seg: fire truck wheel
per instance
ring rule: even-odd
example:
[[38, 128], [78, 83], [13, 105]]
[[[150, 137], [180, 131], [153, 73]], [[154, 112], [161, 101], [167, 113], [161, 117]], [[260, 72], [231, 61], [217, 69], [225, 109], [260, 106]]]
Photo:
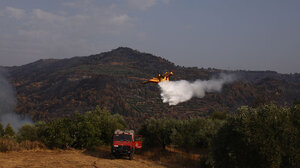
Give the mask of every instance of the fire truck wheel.
[[133, 153], [130, 153], [129, 158], [129, 160], [133, 160]]

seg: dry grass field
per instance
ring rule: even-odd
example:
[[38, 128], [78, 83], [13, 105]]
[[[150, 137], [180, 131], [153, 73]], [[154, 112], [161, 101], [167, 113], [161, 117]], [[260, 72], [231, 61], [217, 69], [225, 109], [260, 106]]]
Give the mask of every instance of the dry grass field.
[[40, 149], [30, 150], [12, 151], [4, 153], [0, 153], [0, 168], [51, 168], [55, 167], [64, 168], [120, 168], [149, 168], [147, 167], [161, 168], [192, 167], [199, 167], [199, 155], [188, 155], [168, 148], [168, 151], [163, 152], [156, 150], [149, 151], [134, 155], [134, 159], [130, 161], [128, 157], [112, 159], [110, 155], [110, 151], [109, 147], [102, 147], [93, 151], [79, 150], [56, 150]]
[[152, 167], [159, 168], [168, 167], [163, 165], [156, 162], [141, 158], [143, 157], [136, 155], [135, 156], [134, 160], [130, 160], [126, 157], [117, 159], [112, 159], [107, 155], [99, 153], [88, 153], [84, 151], [76, 150], [31, 150], [29, 151], [16, 151], [4, 153], [0, 153], [0, 168], [51, 168], [55, 167], [64, 168], [106, 168], [123, 168], [128, 167], [133, 168]]

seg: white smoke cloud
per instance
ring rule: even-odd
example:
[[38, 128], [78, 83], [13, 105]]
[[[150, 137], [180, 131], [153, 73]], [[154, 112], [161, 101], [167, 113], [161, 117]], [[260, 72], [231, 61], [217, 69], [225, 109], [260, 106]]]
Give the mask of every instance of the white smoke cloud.
[[185, 80], [175, 81], [165, 82], [161, 82], [160, 81], [159, 86], [161, 90], [161, 96], [164, 103], [169, 103], [169, 105], [176, 105], [179, 103], [184, 102], [189, 100], [193, 97], [196, 97], [201, 98], [205, 96], [205, 93], [210, 92], [220, 92], [224, 84], [232, 82], [235, 80], [235, 75], [222, 74], [217, 78], [213, 78], [209, 80], [197, 80], [193, 82], [190, 82]]
[[4, 74], [4, 72], [1, 68], [0, 70], [0, 123], [2, 123], [4, 127], [9, 123], [10, 123], [12, 127], [16, 130], [26, 123], [32, 123], [31, 119], [28, 117], [22, 117], [14, 113], [15, 108], [17, 103], [15, 91], [11, 84], [9, 83]]

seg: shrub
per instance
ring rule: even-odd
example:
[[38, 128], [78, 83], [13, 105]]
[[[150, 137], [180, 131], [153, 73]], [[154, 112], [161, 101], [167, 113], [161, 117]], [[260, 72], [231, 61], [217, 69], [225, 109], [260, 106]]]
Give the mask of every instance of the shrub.
[[125, 120], [118, 114], [112, 115], [106, 110], [101, 110], [98, 106], [91, 114], [90, 118], [92, 118], [96, 119], [97, 126], [99, 127], [99, 131], [101, 131], [101, 139], [105, 144], [109, 144], [112, 142], [112, 138], [115, 130], [118, 129], [123, 129], [127, 128], [127, 126]]
[[18, 142], [24, 141], [25, 140], [34, 141], [38, 140], [37, 132], [37, 128], [33, 125], [29, 124], [26, 124], [24, 125], [20, 128], [19, 129], [17, 134], [17, 138]]
[[75, 126], [73, 131], [74, 135], [74, 143], [72, 146], [76, 148], [89, 148], [97, 145], [101, 143], [101, 139], [100, 141], [101, 136], [101, 132], [99, 129], [99, 127], [97, 127], [98, 123], [94, 122], [92, 116], [85, 116], [78, 114], [76, 114], [75, 121]]
[[24, 140], [23, 142], [22, 140], [19, 144], [21, 150], [25, 150], [40, 149], [46, 149], [46, 146], [42, 143], [38, 141], [34, 141]]
[[118, 129], [124, 129], [127, 127], [124, 119], [119, 115], [118, 114], [112, 115], [107, 110], [96, 107], [97, 108], [93, 111], [88, 112], [84, 115], [76, 114], [75, 117], [75, 130], [76, 128], [75, 137], [75, 143], [74, 147], [79, 148], [88, 148], [96, 146], [102, 143], [105, 144], [109, 144], [112, 142], [112, 138], [115, 130]]
[[230, 116], [226, 113], [228, 112], [222, 111], [214, 111], [211, 117], [213, 119], [225, 120]]
[[0, 138], [0, 152], [16, 151], [25, 150], [40, 149], [44, 149], [46, 148], [45, 145], [40, 142], [36, 141], [32, 142], [27, 140], [23, 141], [20, 143], [12, 139], [2, 138]]
[[53, 120], [46, 124], [46, 125], [43, 129], [42, 135], [44, 135], [43, 141], [48, 147], [53, 148], [66, 148], [71, 147], [74, 142], [74, 139], [71, 132], [72, 128], [74, 127], [73, 122], [71, 119], [56, 119], [58, 120]]
[[194, 118], [194, 119], [178, 121], [176, 127], [175, 125], [175, 129], [172, 130], [171, 138], [173, 146], [174, 145], [177, 147], [183, 148], [186, 150], [188, 150], [196, 148], [209, 148], [211, 145], [213, 137], [215, 136], [218, 130], [222, 125], [225, 121], [200, 118]]
[[158, 147], [164, 149], [165, 149], [165, 147], [171, 143], [171, 136], [172, 132], [175, 127], [176, 123], [176, 120], [170, 119], [148, 119], [145, 124], [142, 125], [140, 131], [139, 129], [139, 134], [143, 135], [144, 139], [143, 142], [145, 145], [145, 147]]
[[16, 141], [10, 139], [4, 138], [0, 138], [0, 152], [5, 152], [17, 149], [19, 148], [18, 143], [17, 145]]
[[223, 124], [225, 121], [214, 119], [196, 118], [191, 119], [187, 120], [162, 119], [153, 119], [147, 120], [145, 124], [142, 125], [139, 131], [139, 134], [143, 135], [145, 147], [160, 147], [164, 150], [166, 146], [171, 144], [178, 148], [182, 148], [188, 151], [192, 149], [199, 148], [207, 148], [211, 146], [213, 137], [215, 136], [218, 130]]
[[227, 123], [219, 130], [214, 142], [214, 148], [213, 153], [216, 165], [216, 167], [300, 167], [300, 150], [299, 127], [295, 121], [295, 115], [299, 115], [299, 107], [295, 107], [294, 109], [279, 108], [272, 104], [271, 105], [267, 105], [256, 108], [241, 107], [239, 110], [239, 114], [229, 119]]
[[111, 139], [115, 130], [118, 129], [122, 129], [126, 128], [126, 124], [123, 118], [119, 115], [111, 115], [107, 110], [103, 110], [98, 107], [94, 111], [90, 111], [83, 115], [76, 113], [72, 119], [59, 119], [53, 120], [47, 123], [40, 122], [36, 124], [37, 134], [40, 140], [45, 143], [48, 147], [53, 148], [66, 148], [70, 147], [77, 148], [91, 148], [98, 145], [103, 144], [107, 144], [111, 143]]

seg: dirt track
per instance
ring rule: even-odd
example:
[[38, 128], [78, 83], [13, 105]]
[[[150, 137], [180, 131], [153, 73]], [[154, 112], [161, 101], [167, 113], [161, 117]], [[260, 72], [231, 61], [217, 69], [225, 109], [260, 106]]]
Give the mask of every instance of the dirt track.
[[26, 167], [35, 168], [51, 168], [55, 167], [66, 168], [78, 168], [82, 167], [87, 168], [126, 168], [124, 167], [137, 168], [150, 167], [161, 168], [166, 167], [160, 164], [142, 158], [136, 154], [134, 160], [130, 160], [126, 157], [119, 159], [110, 159], [107, 154], [96, 153], [96, 152], [92, 153], [76, 150], [40, 150], [38, 151], [28, 151], [16, 152], [0, 153], [0, 168], [28, 168]]

